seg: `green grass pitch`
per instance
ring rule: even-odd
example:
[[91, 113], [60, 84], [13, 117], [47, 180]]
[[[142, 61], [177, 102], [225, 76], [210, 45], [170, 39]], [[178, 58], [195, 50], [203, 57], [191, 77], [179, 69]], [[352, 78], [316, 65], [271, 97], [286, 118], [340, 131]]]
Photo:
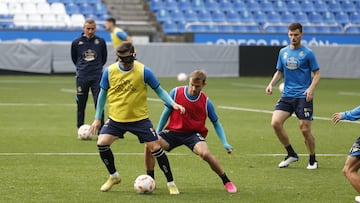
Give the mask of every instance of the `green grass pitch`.
[[[315, 116], [320, 118], [313, 121], [313, 132], [316, 138], [319, 169], [311, 171], [306, 169], [308, 156], [301, 156], [299, 161], [284, 169], [280, 169], [276, 166], [284, 157], [285, 151], [278, 141], [270, 126], [271, 114], [266, 112], [272, 110], [280, 94], [276, 88], [271, 96], [265, 95], [265, 87], [271, 78], [209, 78], [205, 91], [211, 99], [223, 125], [229, 142], [235, 148], [232, 155], [227, 154], [214, 132], [212, 125], [208, 122], [209, 134], [207, 140], [211, 151], [218, 158], [229, 177], [238, 186], [238, 194], [227, 194], [220, 180], [204, 161], [194, 155], [185, 147], [181, 147], [168, 154], [175, 180], [181, 192], [179, 196], [170, 196], [167, 191], [165, 178], [157, 166], [156, 171], [157, 190], [151, 195], [139, 195], [133, 191], [133, 182], [138, 175], [144, 174], [143, 145], [139, 144], [136, 137], [127, 133], [125, 139], [114, 142], [112, 149], [115, 154], [117, 168], [123, 179], [122, 183], [113, 187], [112, 191], [103, 193], [98, 190], [108, 176], [107, 172], [97, 153], [96, 141], [79, 141], [76, 137], [75, 77], [69, 76], [0, 76], [0, 83], [0, 164], [0, 202], [256, 202], [342, 202], [353, 202], [356, 194], [341, 172], [348, 150], [359, 134], [360, 123], [342, 122], [335, 126], [328, 120], [333, 112], [347, 110], [359, 105], [360, 97], [358, 80], [332, 79], [321, 79], [315, 94]], [[294, 148], [300, 154], [307, 154], [296, 118], [290, 118], [286, 124]], [[156, 125], [163, 107], [162, 102], [150, 100], [148, 104], [152, 122]], [[169, 78], [161, 78], [161, 85], [168, 91], [175, 86], [185, 84]], [[91, 123], [94, 116], [93, 101], [89, 98], [85, 123]], [[149, 98], [157, 98], [154, 92], [149, 89]], [[245, 108], [230, 110], [222, 107]]]

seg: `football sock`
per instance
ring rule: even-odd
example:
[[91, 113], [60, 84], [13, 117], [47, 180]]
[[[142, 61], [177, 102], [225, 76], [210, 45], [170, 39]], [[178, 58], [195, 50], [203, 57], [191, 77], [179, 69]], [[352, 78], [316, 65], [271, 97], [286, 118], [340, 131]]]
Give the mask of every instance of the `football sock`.
[[311, 165], [313, 165], [316, 161], [316, 159], [315, 154], [310, 154], [309, 159], [310, 166]]
[[228, 182], [230, 182], [230, 181], [227, 176], [225, 172], [223, 175], [219, 175], [222, 180], [224, 185]]
[[110, 145], [106, 145], [104, 146], [98, 145], [98, 148], [100, 156], [103, 162], [107, 168], [107, 169], [110, 174], [114, 174], [116, 171], [115, 165], [114, 162], [114, 157], [112, 152], [110, 148]]
[[173, 181], [173, 178], [172, 173], [170, 169], [170, 165], [166, 154], [165, 153], [162, 148], [161, 148], [157, 150], [153, 152], [152, 151], [152, 155], [157, 159], [158, 164], [160, 168], [164, 173], [166, 177], [168, 183], [169, 182]]
[[114, 172], [116, 173], [111, 174], [109, 175], [113, 178], [116, 178], [120, 176], [118, 172]]
[[147, 175], [151, 176], [154, 180], [155, 179], [154, 174], [154, 170], [147, 170]]
[[291, 145], [292, 144], [289, 145], [285, 147], [289, 156], [296, 156], [296, 154], [294, 150]]

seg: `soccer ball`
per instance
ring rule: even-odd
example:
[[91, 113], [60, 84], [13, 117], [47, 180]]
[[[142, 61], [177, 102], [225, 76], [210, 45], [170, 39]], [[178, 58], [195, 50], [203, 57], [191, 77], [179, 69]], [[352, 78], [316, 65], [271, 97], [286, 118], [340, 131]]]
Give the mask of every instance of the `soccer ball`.
[[177, 80], [181, 82], [183, 82], [187, 80], [187, 75], [184, 73], [179, 73], [177, 76]]
[[149, 194], [153, 192], [156, 186], [155, 181], [151, 176], [147, 175], [141, 175], [137, 177], [134, 183], [134, 191], [135, 189], [136, 193], [143, 194]]
[[91, 138], [95, 135], [90, 133], [89, 134], [90, 125], [86, 124], [85, 124], [81, 126], [80, 127], [78, 130], [78, 139], [83, 140], [88, 140], [93, 139]]
[[278, 87], [280, 92], [282, 93], [284, 89], [284, 83], [281, 83], [281, 85], [280, 83]]

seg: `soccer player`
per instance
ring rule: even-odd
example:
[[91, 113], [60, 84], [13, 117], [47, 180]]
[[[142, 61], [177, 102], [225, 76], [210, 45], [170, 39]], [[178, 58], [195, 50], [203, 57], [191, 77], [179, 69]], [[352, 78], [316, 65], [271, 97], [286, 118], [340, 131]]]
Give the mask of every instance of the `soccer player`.
[[116, 169], [113, 154], [110, 148], [111, 144], [118, 139], [124, 138], [124, 133], [128, 131], [136, 135], [141, 143], [145, 142], [148, 149], [151, 153], [156, 158], [161, 169], [164, 173], [168, 182], [167, 184], [170, 194], [180, 194], [174, 182], [167, 156], [159, 144], [157, 135], [149, 118], [147, 104], [147, 85], [149, 85], [166, 104], [173, 107], [177, 111], [184, 113], [185, 109], [173, 101], [166, 91], [161, 87], [159, 82], [151, 70], [143, 64], [138, 61], [134, 61], [135, 57], [134, 48], [132, 44], [128, 42], [123, 42], [117, 49], [117, 54], [119, 61], [112, 64], [104, 71], [101, 81], [101, 89], [98, 100], [95, 119], [91, 127], [90, 132], [94, 133], [99, 129], [100, 125], [101, 112], [103, 111], [106, 99], [108, 100], [109, 118], [101, 130], [98, 139], [97, 144], [100, 156], [110, 175], [107, 181], [102, 185], [100, 190], [104, 192], [109, 191], [114, 184], [120, 183], [121, 179], [119, 174]]
[[77, 128], [84, 124], [85, 113], [86, 105], [88, 97], [89, 89], [91, 89], [95, 105], [95, 108], [100, 88], [100, 81], [104, 65], [107, 59], [107, 50], [106, 43], [104, 39], [95, 35], [96, 27], [96, 22], [92, 19], [86, 19], [83, 28], [83, 32], [80, 37], [79, 37], [72, 42], [71, 49], [71, 57], [73, 62], [76, 67], [76, 83], [77, 119]]
[[[170, 151], [178, 146], [185, 145], [197, 155], [207, 162], [213, 171], [219, 175], [226, 189], [230, 193], [238, 192], [235, 184], [231, 182], [222, 168], [219, 161], [211, 153], [205, 140], [208, 130], [205, 125], [206, 118], [209, 117], [221, 142], [228, 153], [232, 153], [232, 147], [228, 144], [224, 130], [219, 120], [214, 107], [210, 100], [202, 90], [206, 83], [206, 73], [201, 70], [194, 70], [189, 77], [189, 85], [174, 88], [170, 93], [175, 102], [183, 106], [186, 110], [185, 114], [181, 114], [170, 106], [166, 105], [162, 114], [157, 128], [157, 132], [160, 132], [159, 135], [160, 144], [165, 150]], [[146, 154], [146, 165], [148, 175], [154, 177], [154, 169], [155, 161], [148, 151]], [[164, 130], [164, 127], [169, 118], [169, 122]]]
[[306, 46], [302, 45], [301, 40], [303, 36], [302, 27], [301, 23], [291, 23], [288, 28], [288, 36], [290, 40], [290, 44], [280, 50], [276, 68], [277, 70], [269, 84], [265, 90], [267, 94], [272, 94], [273, 86], [284, 76], [284, 90], [280, 99], [276, 105], [272, 117], [271, 124], [279, 140], [283, 145], [287, 151], [287, 155], [283, 161], [278, 166], [282, 168], [286, 167], [293, 162], [298, 161], [299, 158], [297, 154], [290, 143], [289, 137], [284, 127], [284, 123], [291, 115], [294, 111], [299, 121], [299, 128], [305, 139], [305, 143], [309, 154], [309, 161], [307, 169], [318, 169], [318, 163], [315, 156], [315, 139], [311, 131], [311, 122], [313, 119], [313, 96], [315, 88], [320, 79], [320, 70], [313, 51]]
[[[360, 166], [360, 137], [359, 137], [352, 146], [350, 150], [344, 166], [343, 169], [343, 173], [348, 180], [356, 191], [360, 194], [360, 176], [358, 173]], [[334, 113], [332, 117], [332, 121], [336, 124], [337, 123], [341, 120], [347, 120], [354, 121], [360, 119], [360, 106], [359, 106], [355, 108], [344, 112]], [[360, 196], [356, 196], [355, 198], [356, 202], [360, 203]]]
[[106, 30], [110, 31], [110, 36], [115, 50], [115, 52], [117, 48], [123, 41], [132, 42], [132, 39], [125, 31], [118, 27], [116, 27], [116, 22], [115, 18], [109, 17], [111, 18], [107, 18], [105, 22], [105, 26]]

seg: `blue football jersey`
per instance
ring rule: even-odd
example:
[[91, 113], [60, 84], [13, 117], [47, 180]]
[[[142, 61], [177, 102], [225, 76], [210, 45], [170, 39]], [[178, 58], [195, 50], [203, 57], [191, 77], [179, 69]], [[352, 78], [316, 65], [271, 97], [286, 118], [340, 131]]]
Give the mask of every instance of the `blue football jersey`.
[[279, 71], [283, 72], [284, 80], [284, 84], [283, 97], [302, 98], [306, 98], [306, 95], [304, 95], [305, 90], [311, 85], [312, 79], [312, 72], [319, 70], [319, 66], [312, 50], [304, 45], [297, 49], [291, 49], [289, 45], [281, 49], [279, 53], [276, 69]]

